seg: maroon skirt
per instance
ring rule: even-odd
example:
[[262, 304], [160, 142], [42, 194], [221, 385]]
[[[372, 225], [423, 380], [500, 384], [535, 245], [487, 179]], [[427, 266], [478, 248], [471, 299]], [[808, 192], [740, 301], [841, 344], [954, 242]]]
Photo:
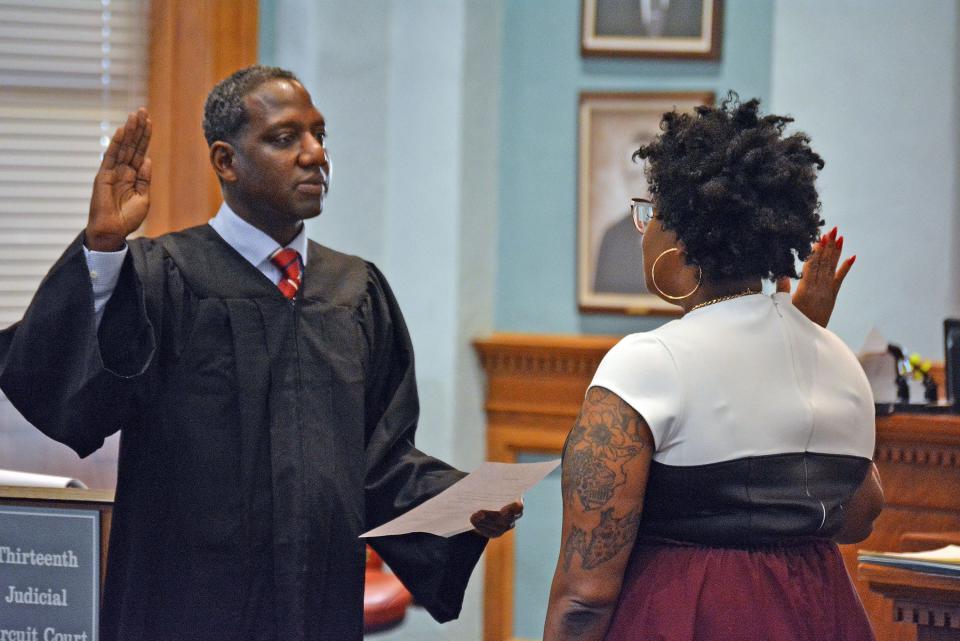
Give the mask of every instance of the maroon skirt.
[[619, 601], [605, 638], [609, 641], [872, 641], [874, 637], [861, 602], [852, 585], [836, 544], [825, 540], [803, 540], [795, 544], [749, 549], [715, 548], [657, 540], [639, 540], [626, 571]]

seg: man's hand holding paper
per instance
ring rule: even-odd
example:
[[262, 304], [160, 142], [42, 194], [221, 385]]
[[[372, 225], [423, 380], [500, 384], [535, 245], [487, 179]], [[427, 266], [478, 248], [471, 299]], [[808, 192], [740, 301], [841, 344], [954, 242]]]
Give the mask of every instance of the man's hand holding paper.
[[446, 490], [397, 518], [363, 534], [360, 538], [387, 536], [419, 532], [424, 532], [447, 537], [473, 530], [488, 538], [499, 537], [514, 526], [515, 521], [523, 514], [523, 501], [517, 498], [539, 482], [560, 464], [558, 459], [541, 463], [515, 464], [487, 462]]
[[475, 531], [486, 538], [498, 538], [508, 531], [514, 528], [516, 520], [523, 515], [523, 503], [522, 498], [505, 506], [498, 511], [486, 510], [479, 510], [470, 516], [470, 522], [473, 526]]

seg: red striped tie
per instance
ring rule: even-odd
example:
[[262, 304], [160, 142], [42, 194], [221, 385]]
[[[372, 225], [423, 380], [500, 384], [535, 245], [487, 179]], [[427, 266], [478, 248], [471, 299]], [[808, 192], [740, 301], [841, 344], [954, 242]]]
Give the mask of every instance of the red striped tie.
[[299, 254], [296, 250], [288, 248], [281, 248], [272, 254], [270, 257], [271, 262], [281, 271], [282, 277], [277, 286], [286, 298], [292, 300], [296, 295], [301, 282], [301, 259]]

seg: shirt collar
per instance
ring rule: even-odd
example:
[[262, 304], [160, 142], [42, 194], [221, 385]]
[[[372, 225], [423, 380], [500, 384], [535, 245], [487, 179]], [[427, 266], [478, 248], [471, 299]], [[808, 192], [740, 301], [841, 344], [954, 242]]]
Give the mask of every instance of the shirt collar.
[[[209, 222], [210, 226], [234, 249], [255, 267], [269, 260], [271, 255], [282, 247], [268, 235], [239, 216], [224, 202], [216, 214]], [[303, 265], [306, 265], [307, 259], [308, 238], [305, 232], [305, 225], [301, 225], [300, 231], [286, 247], [294, 249], [300, 254]]]

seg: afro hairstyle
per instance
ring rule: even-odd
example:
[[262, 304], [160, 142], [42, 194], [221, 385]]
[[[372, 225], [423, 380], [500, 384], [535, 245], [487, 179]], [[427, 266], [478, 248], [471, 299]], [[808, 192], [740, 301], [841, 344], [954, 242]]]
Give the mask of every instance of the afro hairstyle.
[[810, 138], [800, 131], [786, 136], [783, 129], [794, 120], [787, 116], [761, 115], [757, 98], [741, 103], [736, 93], [732, 92], [717, 106], [700, 106], [692, 113], [665, 112], [657, 139], [635, 151], [634, 158], [647, 161], [646, 172], [658, 218], [665, 229], [674, 231], [685, 247], [687, 263], [699, 266], [707, 279], [720, 280], [760, 277], [773, 280], [785, 276], [797, 278], [796, 260], [806, 260], [823, 224], [815, 181], [825, 162], [809, 147]]

